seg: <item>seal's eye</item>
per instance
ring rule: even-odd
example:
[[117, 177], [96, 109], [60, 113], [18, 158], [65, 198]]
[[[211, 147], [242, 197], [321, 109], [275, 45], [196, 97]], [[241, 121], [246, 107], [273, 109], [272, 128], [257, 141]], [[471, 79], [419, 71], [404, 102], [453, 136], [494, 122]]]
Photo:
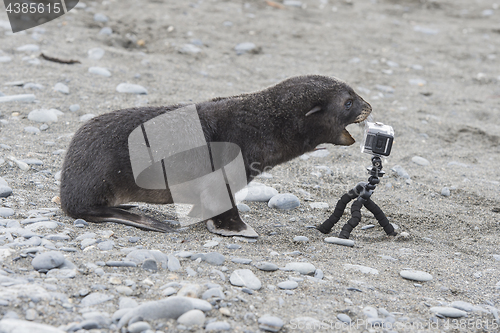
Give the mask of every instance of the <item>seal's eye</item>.
[[353, 103], [353, 102], [352, 100], [348, 100], [345, 104], [346, 109], [350, 109], [352, 107]]

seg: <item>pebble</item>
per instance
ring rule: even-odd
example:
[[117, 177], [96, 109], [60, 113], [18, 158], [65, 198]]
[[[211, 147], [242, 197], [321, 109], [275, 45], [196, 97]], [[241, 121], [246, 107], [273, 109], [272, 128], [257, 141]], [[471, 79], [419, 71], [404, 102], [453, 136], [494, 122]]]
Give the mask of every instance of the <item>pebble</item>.
[[107, 261], [105, 264], [106, 266], [111, 267], [137, 267], [137, 263], [130, 261]]
[[44, 89], [44, 86], [40, 84], [30, 82], [23, 85], [24, 90], [25, 89], [42, 90]]
[[95, 13], [93, 19], [97, 22], [104, 23], [108, 22], [108, 17], [105, 15], [101, 13]]
[[344, 314], [338, 314], [337, 317], [338, 320], [344, 323], [350, 324], [351, 323], [351, 319], [348, 315]]
[[361, 230], [367, 230], [371, 229], [375, 227], [375, 225], [371, 224], [367, 225], [366, 225], [362, 227], [361, 226]]
[[421, 271], [413, 270], [409, 269], [411, 270], [403, 270], [400, 272], [400, 276], [406, 279], [407, 279], [420, 282], [426, 282], [432, 280], [432, 275], [428, 273]]
[[88, 222], [84, 221], [86, 220], [81, 219], [77, 219], [73, 221], [73, 224], [76, 226], [82, 225], [83, 226], [87, 226], [89, 225]]
[[312, 209], [327, 209], [329, 208], [329, 204], [324, 202], [311, 202], [309, 204]]
[[120, 93], [140, 94], [148, 94], [147, 90], [143, 86], [135, 84], [125, 83], [121, 83], [116, 87], [116, 91]]
[[69, 109], [71, 112], [75, 112], [79, 110], [80, 110], [80, 105], [78, 104], [73, 104], [71, 105], [70, 105]]
[[446, 317], [453, 318], [458, 318], [467, 316], [467, 312], [461, 310], [453, 307], [432, 307], [431, 306], [430, 311], [441, 315]]
[[429, 35], [434, 35], [439, 33], [439, 30], [430, 28], [417, 25], [413, 27], [413, 30], [416, 32], [418, 32]]
[[30, 159], [24, 159], [18, 160], [25, 163], [29, 165], [43, 165], [43, 161], [42, 161], [38, 159], [33, 159], [34, 158]]
[[16, 51], [23, 52], [38, 52], [40, 49], [38, 45], [34, 44], [28, 44], [21, 46], [17, 48], [16, 47]]
[[240, 212], [250, 212], [250, 210], [251, 210], [249, 206], [243, 203], [239, 203], [238, 202], [237, 207]]
[[328, 243], [346, 246], [353, 247], [354, 245], [354, 241], [352, 240], [339, 238], [337, 237], [328, 237], [323, 240]]
[[278, 194], [277, 190], [273, 188], [259, 183], [255, 184], [250, 183], [248, 186], [241, 190], [236, 193], [235, 197], [237, 201], [247, 201], [266, 202], [270, 200], [274, 196]]
[[262, 286], [261, 282], [254, 274], [251, 270], [247, 269], [238, 269], [233, 272], [230, 276], [230, 283], [236, 286], [246, 287], [253, 290], [259, 290]]
[[254, 266], [259, 269], [265, 271], [275, 271], [279, 269], [278, 266], [272, 263], [266, 262], [256, 262]]
[[217, 252], [211, 252], [206, 254], [205, 253], [204, 261], [210, 264], [215, 265], [221, 265], [224, 263], [225, 259], [225, 257], [221, 254]]
[[258, 53], [258, 49], [256, 45], [254, 43], [248, 42], [244, 42], [236, 45], [234, 49], [235, 50], [237, 55], [240, 55], [248, 52], [251, 53]]
[[0, 198], [4, 198], [10, 196], [12, 193], [13, 191], [11, 190], [13, 189], [8, 186], [0, 184]]
[[104, 56], [105, 52], [103, 49], [99, 48], [93, 48], [88, 51], [88, 57], [91, 59], [95, 60], [99, 60]]
[[152, 301], [146, 302], [134, 308], [130, 308], [120, 319], [117, 325], [118, 330], [125, 325], [134, 317], [139, 316], [148, 321], [152, 320], [163, 319], [178, 318], [183, 314], [195, 308], [194, 303], [195, 299], [192, 300], [187, 297], [172, 296], [158, 301]]
[[15, 213], [13, 209], [4, 207], [1, 207], [0, 210], [0, 217], [8, 217], [14, 215], [14, 213]]
[[208, 248], [209, 248], [217, 246], [220, 243], [216, 241], [210, 241], [206, 243], [202, 246]]
[[32, 264], [35, 270], [40, 271], [47, 271], [60, 266], [64, 263], [65, 259], [64, 255], [60, 252], [56, 251], [50, 251], [43, 253], [39, 254], [32, 260]]
[[96, 243], [98, 241], [95, 239], [89, 238], [87, 239], [83, 239], [81, 242], [80, 247], [82, 250]]
[[86, 114], [79, 117], [79, 121], [82, 122], [86, 122], [95, 117], [95, 115], [90, 113], [88, 114]]
[[273, 332], [277, 332], [282, 328], [284, 324], [283, 320], [278, 317], [273, 316], [269, 315], [264, 315], [258, 319], [259, 328], [265, 331]]
[[141, 266], [143, 270], [154, 272], [157, 272], [158, 269], [156, 260], [152, 259], [146, 259], [142, 264], [142, 266]]
[[108, 69], [101, 67], [90, 67], [88, 70], [89, 73], [103, 76], [108, 77], [112, 76]]
[[408, 81], [410, 85], [423, 86], [427, 84], [426, 80], [419, 78], [415, 78], [417, 79], [411, 79]]
[[205, 330], [206, 331], [227, 331], [231, 330], [231, 325], [228, 323], [224, 321], [214, 321], [216, 322], [212, 322], [206, 325]]
[[53, 88], [54, 90], [60, 92], [64, 94], [69, 94], [69, 87], [66, 85], [60, 82], [59, 82], [55, 84]]
[[473, 311], [475, 307], [470, 303], [462, 301], [455, 301], [450, 304], [451, 307], [456, 308], [460, 310], [468, 312], [472, 312]]
[[378, 311], [374, 307], [368, 306], [366, 307], [364, 307], [362, 311], [365, 316], [369, 318], [378, 318]]
[[0, 99], [0, 103], [11, 102], [31, 102], [35, 101], [35, 97], [36, 98], [34, 94], [19, 94], [17, 95], [13, 95], [1, 96]]
[[99, 32], [100, 35], [112, 35], [113, 31], [112, 28], [108, 27], [103, 27]]
[[382, 85], [377, 84], [376, 86], [375, 84], [375, 88], [380, 91], [384, 93], [386, 93], [391, 94], [395, 92], [395, 90], [394, 88], [390, 86]]
[[181, 266], [179, 260], [173, 255], [171, 254], [167, 256], [168, 263], [167, 261], [167, 267], [169, 271], [173, 271], [173, 272], [181, 270]]
[[243, 264], [250, 264], [252, 261], [252, 259], [242, 258], [233, 258], [230, 260], [234, 263]]
[[309, 275], [314, 274], [314, 273], [316, 269], [313, 265], [309, 263], [299, 262], [293, 262], [291, 263], [287, 263], [284, 269], [285, 270], [290, 271], [296, 271], [300, 273], [300, 274]]
[[347, 270], [353, 270], [358, 271], [364, 274], [367, 274], [378, 275], [379, 273], [377, 269], [372, 268], [365, 266], [360, 265], [344, 264], [344, 269]]
[[139, 321], [128, 325], [128, 332], [131, 333], [140, 333], [145, 331], [151, 329], [151, 327], [149, 324], [149, 323], [143, 321]]
[[201, 286], [198, 284], [186, 284], [177, 292], [177, 296], [184, 296], [198, 298], [201, 291]]
[[234, 250], [239, 249], [241, 249], [241, 245], [237, 244], [228, 244], [226, 247], [226, 248]]
[[188, 327], [196, 325], [201, 326], [204, 324], [206, 316], [205, 315], [201, 310], [195, 309], [193, 310], [187, 311], [187, 312], [180, 316], [177, 320], [178, 323], [184, 325]]
[[293, 238], [293, 241], [296, 242], [307, 242], [310, 240], [305, 236], [297, 236]]
[[294, 195], [290, 193], [286, 193], [282, 194], [279, 194], [274, 196], [269, 200], [268, 205], [269, 208], [274, 208], [282, 210], [290, 210], [300, 206], [300, 202], [298, 198]]
[[447, 187], [443, 187], [441, 190], [441, 195], [445, 197], [449, 197], [451, 194], [450, 189]]
[[48, 123], [57, 122], [58, 120], [58, 116], [56, 112], [54, 112], [59, 110], [53, 109], [36, 109], [31, 111], [28, 115], [28, 119], [32, 121], [43, 123]]
[[409, 175], [403, 167], [399, 165], [395, 165], [395, 166], [391, 168], [392, 171], [397, 173], [396, 174], [400, 177], [406, 179], [410, 179], [410, 177]]
[[188, 54], [197, 54], [203, 51], [198, 47], [192, 44], [183, 44], [178, 50], [179, 53]]
[[6, 63], [11, 61], [13, 59], [9, 56], [0, 56], [0, 63]]
[[216, 297], [217, 298], [224, 299], [225, 297], [225, 296], [222, 290], [218, 287], [214, 288], [209, 289], [202, 294], [202, 299], [206, 300], [207, 299]]
[[0, 322], [0, 332], [5, 333], [36, 333], [34, 332], [41, 333], [65, 333], [65, 331], [55, 327], [49, 325], [33, 322], [17, 319], [4, 317]]
[[298, 283], [296, 281], [288, 280], [287, 281], [281, 282], [276, 285], [281, 289], [290, 290], [295, 289], [298, 287]]
[[412, 162], [413, 162], [421, 166], [426, 166], [430, 165], [430, 162], [426, 159], [422, 157], [418, 156], [414, 156], [413, 158], [412, 156]]

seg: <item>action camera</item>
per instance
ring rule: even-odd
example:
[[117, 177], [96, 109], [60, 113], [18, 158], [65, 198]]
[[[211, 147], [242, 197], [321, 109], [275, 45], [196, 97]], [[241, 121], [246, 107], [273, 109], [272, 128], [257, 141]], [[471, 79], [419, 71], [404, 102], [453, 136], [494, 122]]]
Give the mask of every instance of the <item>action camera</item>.
[[361, 152], [374, 155], [378, 155], [389, 156], [391, 151], [392, 146], [394, 137], [394, 131], [392, 127], [379, 122], [371, 123], [372, 122], [367, 122], [365, 127], [364, 140], [363, 144], [361, 146]]

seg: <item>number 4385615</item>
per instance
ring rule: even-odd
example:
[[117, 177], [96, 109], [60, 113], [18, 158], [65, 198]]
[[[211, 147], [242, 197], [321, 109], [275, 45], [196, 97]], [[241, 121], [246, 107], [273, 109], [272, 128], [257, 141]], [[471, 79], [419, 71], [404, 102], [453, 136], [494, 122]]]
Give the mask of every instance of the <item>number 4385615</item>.
[[12, 13], [17, 14], [26, 14], [30, 13], [33, 14], [37, 13], [40, 14], [45, 12], [58, 14], [61, 10], [60, 3], [49, 3], [45, 4], [41, 3], [35, 4], [37, 3], [9, 3], [5, 11], [10, 14]]

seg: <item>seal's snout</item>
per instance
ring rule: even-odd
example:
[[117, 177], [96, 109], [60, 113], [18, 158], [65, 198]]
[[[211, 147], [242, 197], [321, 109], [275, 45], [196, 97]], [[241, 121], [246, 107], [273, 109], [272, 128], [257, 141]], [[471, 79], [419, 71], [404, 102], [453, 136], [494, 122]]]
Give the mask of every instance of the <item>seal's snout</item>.
[[361, 98], [363, 104], [362, 107], [361, 112], [356, 118], [354, 121], [354, 123], [359, 123], [363, 121], [369, 116], [372, 111], [372, 108], [370, 104], [365, 101], [360, 97], [360, 100]]

